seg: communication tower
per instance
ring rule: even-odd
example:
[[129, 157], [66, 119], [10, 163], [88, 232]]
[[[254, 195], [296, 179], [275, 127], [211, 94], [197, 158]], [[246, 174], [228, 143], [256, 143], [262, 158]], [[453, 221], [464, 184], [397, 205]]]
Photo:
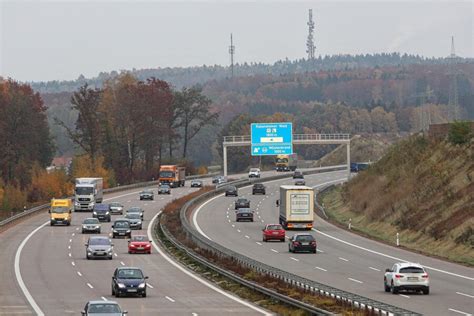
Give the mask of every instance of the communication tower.
[[312, 9], [309, 9], [309, 18], [307, 23], [308, 27], [308, 35], [306, 44], [307, 48], [306, 51], [308, 55], [308, 60], [311, 60], [315, 58], [315, 53], [314, 36], [313, 36], [315, 25], [313, 18]]
[[449, 72], [448, 74], [450, 79], [449, 88], [449, 100], [448, 104], [450, 113], [450, 120], [459, 120], [459, 108], [458, 87], [457, 76], [456, 65], [458, 57], [456, 56], [455, 51], [454, 40], [454, 36], [452, 36], [451, 47], [451, 53], [449, 57]]
[[231, 77], [235, 76], [234, 75], [234, 62], [235, 46], [233, 44], [233, 39], [232, 32], [230, 36], [230, 41], [231, 45], [229, 47], [229, 51], [231, 63]]

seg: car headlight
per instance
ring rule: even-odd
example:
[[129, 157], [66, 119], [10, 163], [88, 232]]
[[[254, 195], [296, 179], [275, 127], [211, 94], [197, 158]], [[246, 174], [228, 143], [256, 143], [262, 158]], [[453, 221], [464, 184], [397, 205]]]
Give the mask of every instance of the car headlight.
[[95, 211], [93, 211], [93, 215], [97, 215], [97, 212]]
[[115, 229], [113, 229], [113, 232], [115, 233], [119, 232]]
[[91, 248], [87, 248], [87, 252], [90, 254], [92, 251], [92, 249]]
[[138, 287], [141, 288], [145, 288], [146, 287], [146, 283], [141, 283], [141, 285], [140, 283]]
[[106, 215], [109, 215], [109, 211], [108, 212], [107, 210]]
[[137, 224], [139, 225], [143, 222], [140, 221], [138, 221]]
[[80, 206], [80, 203], [79, 202], [75, 202], [74, 205], [76, 206]]
[[130, 229], [129, 229], [125, 232], [130, 233]]
[[117, 283], [118, 287], [121, 288], [125, 288], [125, 285], [122, 283]]
[[87, 228], [87, 225], [84, 224], [83, 226], [82, 224], [82, 228]]

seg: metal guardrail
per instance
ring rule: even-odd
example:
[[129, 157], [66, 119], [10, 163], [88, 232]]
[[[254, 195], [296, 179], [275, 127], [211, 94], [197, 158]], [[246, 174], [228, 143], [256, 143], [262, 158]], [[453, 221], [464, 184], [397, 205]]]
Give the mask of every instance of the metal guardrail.
[[[212, 197], [224, 192], [224, 188], [220, 188], [203, 194], [187, 202], [180, 210], [180, 219], [185, 233], [187, 237], [200, 247], [218, 255], [229, 258], [248, 268], [252, 269], [258, 272], [281, 280], [289, 284], [299, 287], [315, 294], [325, 295], [334, 298], [357, 308], [365, 309], [380, 315], [420, 315], [420, 314], [395, 306], [342, 290], [281, 270], [245, 256], [222, 246], [208, 239], [200, 234], [189, 222], [188, 216], [187, 212], [194, 206], [198, 205]], [[270, 181], [284, 178], [289, 176], [274, 176], [240, 183], [236, 186], [240, 187], [254, 183]], [[306, 174], [313, 173], [315, 171], [306, 173]]]
[[[350, 134], [293, 134], [293, 142], [304, 141], [318, 141], [345, 140], [350, 141]], [[224, 136], [224, 143], [250, 143], [251, 139], [251, 135], [245, 135], [241, 136]]]

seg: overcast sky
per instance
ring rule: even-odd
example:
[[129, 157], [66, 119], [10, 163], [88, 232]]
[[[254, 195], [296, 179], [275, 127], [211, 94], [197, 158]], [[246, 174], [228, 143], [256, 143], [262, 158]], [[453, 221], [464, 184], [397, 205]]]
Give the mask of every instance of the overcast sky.
[[474, 1], [292, 1], [181, 1], [177, 2], [151, 1], [138, 2], [132, 1], [10, 1], [0, 0], [0, 75], [24, 81], [64, 80], [75, 79], [81, 74], [91, 78], [102, 71], [181, 66], [212, 65], [216, 64], [227, 65], [230, 59], [228, 52], [230, 32], [234, 34], [237, 62], [260, 62], [271, 63], [284, 58], [295, 59], [305, 57], [307, 29], [308, 9], [312, 7], [316, 26], [315, 31], [316, 55], [388, 52], [397, 52], [439, 57], [450, 55], [451, 35], [455, 37], [456, 54], [465, 57], [474, 57], [473, 39], [474, 35]]

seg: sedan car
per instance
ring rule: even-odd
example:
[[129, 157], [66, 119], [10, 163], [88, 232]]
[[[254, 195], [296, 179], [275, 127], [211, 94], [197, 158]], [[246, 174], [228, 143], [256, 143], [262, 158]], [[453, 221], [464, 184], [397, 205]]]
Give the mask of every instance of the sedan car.
[[202, 187], [203, 185], [203, 181], [201, 180], [192, 180], [190, 186], [193, 187]]
[[317, 246], [316, 241], [313, 235], [307, 233], [303, 233], [301, 234], [296, 234], [290, 238], [288, 249], [289, 247], [289, 252], [306, 251], [314, 253], [317, 253]]
[[225, 192], [225, 196], [238, 196], [238, 189], [234, 186], [228, 186], [227, 188], [226, 186]]
[[135, 235], [129, 240], [128, 245], [128, 252], [129, 254], [136, 253], [146, 253], [150, 254], [151, 252], [151, 245], [152, 241], [149, 240], [147, 236], [141, 235]]
[[163, 185], [165, 184], [161, 185], [158, 189], [158, 194], [171, 194], [171, 190], [169, 185]]
[[118, 297], [123, 294], [124, 295], [139, 295], [146, 298], [146, 286], [147, 288], [146, 280], [148, 277], [144, 275], [141, 269], [133, 267], [120, 267], [115, 269], [112, 279], [112, 295]]
[[138, 207], [132, 207], [126, 211], [126, 214], [131, 213], [139, 213], [142, 219], [144, 218], [144, 210], [142, 208]]
[[86, 247], [86, 257], [88, 260], [92, 258], [106, 258], [112, 261], [113, 255], [113, 244], [109, 238], [105, 236], [91, 236], [85, 245]]
[[101, 316], [105, 315], [110, 316], [121, 316], [129, 314], [127, 311], [123, 311], [117, 302], [113, 301], [107, 301], [101, 300], [99, 301], [90, 301], [85, 304], [84, 310], [80, 312], [84, 316], [90, 316], [94, 315]]
[[293, 175], [293, 179], [303, 179], [304, 177], [303, 173], [301, 171], [297, 170], [295, 170]]
[[296, 179], [294, 185], [298, 186], [302, 186], [306, 185], [306, 184], [304, 179]]
[[112, 237], [114, 238], [123, 236], [124, 237], [132, 238], [131, 237], [131, 230], [130, 221], [125, 218], [121, 218], [123, 219], [119, 219], [115, 220], [112, 226]]
[[154, 200], [154, 192], [150, 189], [145, 189], [139, 193], [139, 196], [140, 200]]
[[123, 205], [117, 202], [113, 202], [109, 204], [110, 208], [110, 213], [114, 215], [121, 214], [119, 215], [123, 215]]
[[423, 294], [428, 295], [430, 291], [429, 282], [429, 276], [425, 269], [420, 264], [403, 262], [404, 263], [395, 263], [391, 269], [386, 269], [384, 277], [384, 286], [385, 292], [392, 292], [393, 294], [397, 294], [401, 291], [421, 291]]
[[240, 198], [235, 201], [235, 210], [237, 210], [241, 208], [250, 208], [250, 200], [249, 200], [245, 198]]
[[278, 240], [282, 242], [286, 241], [285, 240], [285, 231], [281, 225], [279, 224], [267, 224], [263, 229], [263, 234], [262, 238], [263, 242], [266, 242], [270, 240]]
[[261, 194], [265, 195], [266, 193], [266, 189], [263, 183], [257, 183], [253, 185], [252, 190], [252, 195]]
[[101, 225], [98, 219], [96, 218], [86, 218], [82, 223], [82, 234], [91, 232], [96, 233], [101, 233]]
[[97, 203], [99, 204], [95, 204], [93, 210], [93, 217], [98, 219], [99, 221], [103, 221], [110, 222], [111, 220], [110, 208], [109, 204], [101, 203]]
[[241, 208], [235, 211], [236, 215], [236, 222], [243, 221], [249, 221], [253, 222], [254, 220], [254, 215], [253, 211], [248, 208]]
[[129, 220], [131, 229], [137, 229], [141, 230], [143, 226], [142, 225], [142, 219], [139, 213], [138, 212], [136, 213], [127, 213], [125, 217], [125, 218]]

